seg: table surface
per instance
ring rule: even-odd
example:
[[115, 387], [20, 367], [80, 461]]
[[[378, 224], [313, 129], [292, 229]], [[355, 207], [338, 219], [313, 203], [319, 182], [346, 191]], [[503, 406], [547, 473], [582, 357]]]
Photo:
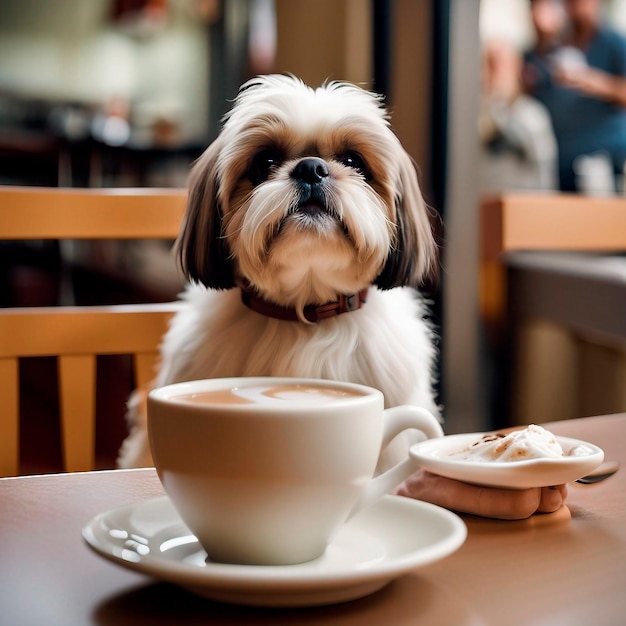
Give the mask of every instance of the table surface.
[[[570, 485], [567, 510], [550, 515], [538, 515], [521, 522], [505, 522], [464, 516], [469, 531], [466, 543], [451, 556], [402, 577], [369, 597], [334, 606], [300, 609], [257, 609], [221, 604], [197, 597], [175, 586], [116, 566], [92, 553], [81, 539], [81, 529], [95, 514], [123, 505], [163, 494], [154, 470], [109, 471], [0, 479], [0, 623], [4, 626], [158, 625], [217, 624], [270, 624], [275, 625], [328, 624], [346, 626], [388, 625], [519, 626], [617, 626], [626, 620], [626, 468], [599, 485]], [[545, 426], [557, 434], [590, 441], [605, 449], [606, 458], [626, 465], [626, 414], [551, 423]]]

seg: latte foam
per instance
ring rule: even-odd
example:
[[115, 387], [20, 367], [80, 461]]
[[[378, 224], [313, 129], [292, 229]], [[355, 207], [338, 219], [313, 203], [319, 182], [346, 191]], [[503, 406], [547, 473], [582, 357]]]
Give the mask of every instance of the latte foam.
[[350, 388], [320, 385], [286, 384], [287, 385], [272, 386], [232, 387], [176, 396], [176, 400], [196, 404], [283, 404], [289, 402], [307, 405], [329, 403], [344, 399], [359, 397], [365, 395]]

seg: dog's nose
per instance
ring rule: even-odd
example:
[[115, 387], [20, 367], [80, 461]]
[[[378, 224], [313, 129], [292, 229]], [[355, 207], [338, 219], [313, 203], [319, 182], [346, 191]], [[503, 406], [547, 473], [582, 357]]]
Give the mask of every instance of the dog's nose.
[[328, 167], [325, 161], [319, 158], [313, 157], [303, 159], [296, 165], [292, 172], [292, 178], [299, 181], [311, 184], [315, 184], [319, 183], [325, 178], [329, 176], [329, 172]]

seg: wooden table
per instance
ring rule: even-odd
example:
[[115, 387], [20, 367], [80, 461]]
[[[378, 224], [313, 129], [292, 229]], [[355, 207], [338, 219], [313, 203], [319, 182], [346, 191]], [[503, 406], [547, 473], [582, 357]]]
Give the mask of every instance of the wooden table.
[[[340, 605], [310, 609], [271, 610], [222, 605], [192, 595], [176, 587], [126, 570], [97, 557], [82, 543], [81, 527], [97, 513], [129, 503], [163, 494], [154, 470], [111, 471], [0, 479], [0, 623], [4, 626], [158, 625], [217, 624], [269, 624], [273, 625], [326, 624], [346, 626], [438, 625], [461, 626], [617, 626], [626, 622], [626, 468], [613, 477], [594, 486], [571, 485], [568, 501], [571, 516], [566, 512], [534, 517], [524, 522], [501, 522], [464, 516], [470, 531], [466, 543], [454, 555], [397, 580], [373, 596]], [[626, 414], [553, 423], [547, 426], [556, 433], [586, 440], [604, 447], [606, 458], [626, 464]]]

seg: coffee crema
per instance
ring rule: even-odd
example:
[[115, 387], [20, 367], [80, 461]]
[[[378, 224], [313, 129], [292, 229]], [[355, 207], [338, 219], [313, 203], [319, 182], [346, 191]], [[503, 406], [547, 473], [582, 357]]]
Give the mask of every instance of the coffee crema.
[[234, 387], [178, 395], [173, 397], [178, 401], [194, 404], [274, 404], [288, 402], [293, 402], [301, 404], [318, 404], [334, 402], [338, 400], [360, 397], [368, 395], [347, 387], [334, 386], [293, 384], [294, 385]]

